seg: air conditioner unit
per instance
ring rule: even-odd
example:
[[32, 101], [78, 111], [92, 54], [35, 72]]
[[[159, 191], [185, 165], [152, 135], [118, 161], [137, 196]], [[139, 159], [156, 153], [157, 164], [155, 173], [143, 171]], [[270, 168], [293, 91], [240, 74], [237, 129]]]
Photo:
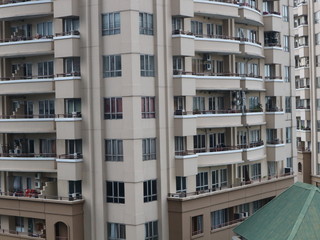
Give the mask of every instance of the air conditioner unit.
[[206, 63], [204, 66], [205, 70], [211, 70], [212, 68], [212, 67], [211, 63]]
[[292, 168], [288, 167], [287, 167], [285, 168], [284, 169], [284, 174], [290, 174], [292, 172]]
[[204, 60], [207, 61], [211, 61], [212, 59], [210, 54], [204, 54]]
[[245, 218], [249, 217], [249, 212], [243, 212], [242, 214], [243, 218]]
[[35, 184], [35, 188], [39, 189], [40, 187], [41, 189], [41, 182], [39, 181], [35, 181], [34, 184]]
[[41, 178], [41, 173], [36, 173], [35, 175], [35, 179], [40, 180]]

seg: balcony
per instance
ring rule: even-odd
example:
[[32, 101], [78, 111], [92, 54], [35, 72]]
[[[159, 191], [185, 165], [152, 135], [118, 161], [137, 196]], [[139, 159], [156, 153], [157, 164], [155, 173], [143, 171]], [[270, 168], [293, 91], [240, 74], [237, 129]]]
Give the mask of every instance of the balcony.
[[295, 55], [304, 56], [309, 56], [309, 46], [307, 45], [303, 45], [301, 46], [295, 47], [294, 52]]
[[56, 161], [55, 154], [49, 153], [19, 153], [21, 154], [15, 153], [1, 153], [0, 156], [0, 166], [3, 172], [4, 171], [21, 171], [22, 168], [25, 172], [55, 172], [57, 168], [56, 167]]
[[187, 136], [196, 135], [196, 116], [190, 115], [185, 115], [183, 116], [175, 116], [174, 119], [174, 127], [175, 125], [174, 132], [175, 136]]
[[299, 129], [298, 129], [296, 133], [296, 136], [302, 139], [301, 140], [301, 141], [306, 142], [311, 141], [311, 131], [310, 127], [304, 127]]
[[72, 31], [68, 32], [66, 32], [55, 34], [57, 35], [53, 38], [54, 40], [55, 58], [75, 57], [79, 57], [80, 55], [80, 33], [77, 31]]
[[262, 125], [266, 124], [265, 117], [265, 113], [261, 110], [263, 109], [253, 109], [251, 110], [247, 110], [247, 112], [243, 114], [242, 119], [242, 124], [245, 125]]
[[184, 152], [176, 152], [175, 155], [175, 161], [176, 167], [175, 171], [177, 176], [189, 176], [196, 175], [198, 172], [198, 155], [193, 152], [195, 151], [186, 151]]
[[[272, 77], [265, 77], [265, 85], [267, 93], [270, 96], [278, 96], [285, 95], [284, 91], [286, 92], [287, 91], [290, 89], [289, 86], [290, 83], [288, 83], [284, 82], [281, 76], [276, 76]], [[290, 95], [288, 91], [287, 94], [288, 95]], [[288, 90], [284, 90], [286, 89], [288, 89]]]
[[59, 18], [75, 16], [80, 16], [80, 8], [79, 4], [77, 0], [54, 0], [54, 6], [53, 4], [54, 10], [54, 18]]
[[285, 145], [283, 141], [278, 139], [274, 139], [274, 140], [267, 141], [267, 160], [270, 161], [282, 161], [286, 159], [286, 156]]
[[[211, 215], [205, 213], [209, 213], [214, 210], [228, 208], [242, 204], [258, 200], [276, 196], [292, 185], [294, 182], [294, 175], [280, 175], [269, 179], [266, 177], [261, 178], [248, 184], [243, 183], [231, 185], [230, 188], [225, 188], [221, 190], [215, 189], [210, 189], [202, 191], [186, 193], [170, 193], [168, 197], [168, 204], [170, 231], [170, 239], [190, 239], [192, 238], [190, 229], [192, 216], [203, 215], [204, 217], [204, 222], [211, 223]], [[210, 225], [207, 225], [207, 231], [203, 231], [203, 239], [210, 239], [214, 236], [212, 231], [210, 231]]]
[[55, 127], [55, 123], [54, 114], [53, 116], [49, 115], [9, 115], [7, 116], [3, 115], [1, 116], [0, 117], [0, 132], [5, 133], [52, 133], [56, 131]]
[[82, 120], [81, 113], [75, 112], [71, 114], [57, 114], [58, 118], [55, 119], [56, 125], [57, 139], [81, 139], [82, 135], [82, 127], [81, 129], [82, 124]]
[[55, 88], [54, 83], [54, 76], [27, 76], [29, 77], [24, 76], [18, 77], [20, 76], [16, 76], [14, 77], [10, 77], [0, 78], [0, 95], [11, 95], [16, 94], [14, 95], [23, 94], [32, 94], [49, 93], [53, 93]]
[[0, 40], [0, 57], [20, 57], [40, 55], [46, 55], [53, 54], [53, 36], [42, 36], [38, 35], [34, 37], [14, 36], [10, 37], [12, 38]]
[[300, 25], [296, 27], [295, 27], [294, 31], [296, 35], [302, 36], [306, 36], [310, 35], [308, 33], [308, 24], [306, 23], [304, 23]]
[[51, 15], [53, 14], [53, 1], [51, 0], [2, 0], [0, 4], [0, 20], [11, 20], [19, 18], [35, 17]]
[[227, 36], [201, 35], [203, 36], [196, 36], [195, 39], [195, 51], [198, 52], [214, 53], [235, 54], [240, 54], [240, 39], [235, 37]]
[[266, 158], [266, 150], [264, 144], [264, 142], [260, 140], [261, 141], [250, 143], [248, 146], [244, 147], [242, 154], [242, 159], [245, 161], [255, 161], [260, 160]]
[[277, 43], [268, 44], [265, 44], [264, 51], [265, 57], [265, 61], [269, 63], [277, 64], [281, 64], [283, 59], [285, 58], [285, 51], [284, 53], [282, 46], [281, 48], [281, 44]]
[[237, 18], [239, 17], [238, 13], [239, 5], [235, 2], [231, 0], [215, 0], [211, 1], [205, 0], [194, 0], [194, 12], [195, 12], [200, 15], [204, 15], [210, 17], [220, 17]]
[[192, 17], [194, 16], [193, 5], [193, 0], [177, 0], [175, 1], [171, 1], [171, 5], [172, 15], [175, 16]]
[[252, 25], [259, 26], [263, 26], [263, 18], [260, 10], [253, 6], [247, 3], [239, 3], [240, 7], [239, 10], [240, 20], [236, 20], [242, 23]]
[[174, 71], [173, 76], [173, 86], [174, 96], [192, 96], [196, 95], [196, 89], [195, 84], [196, 86], [196, 81], [195, 77], [192, 72]]
[[264, 51], [262, 47], [260, 42], [255, 41], [245, 38], [240, 38], [241, 43], [240, 45], [240, 49], [242, 56], [258, 58], [263, 58], [264, 56]]
[[274, 31], [281, 32], [282, 30], [281, 25], [282, 27], [282, 16], [277, 12], [264, 12], [263, 15], [264, 27], [264, 31]]
[[298, 96], [302, 99], [310, 99], [310, 88], [298, 88], [300, 89], [296, 89], [296, 95]]
[[195, 37], [192, 33], [178, 30], [176, 30], [173, 32], [172, 39], [172, 54], [175, 56], [194, 56], [195, 42]]
[[76, 153], [72, 154], [67, 154], [59, 155], [59, 158], [55, 161], [57, 161], [57, 165], [58, 179], [65, 180], [70, 180], [74, 181], [78, 180], [82, 180], [83, 162], [83, 157], [82, 153]]
[[243, 111], [234, 109], [235, 110], [229, 109], [221, 110], [223, 109], [219, 110], [197, 111], [193, 112], [193, 113], [196, 117], [196, 127], [199, 128], [203, 128], [230, 127], [241, 126], [241, 120], [242, 112]]
[[279, 108], [274, 108], [276, 109], [268, 109], [268, 111], [266, 111], [266, 120], [267, 124], [266, 127], [269, 128], [283, 128], [287, 126], [285, 124], [286, 120], [286, 116], [284, 110]]
[[69, 73], [57, 74], [55, 78], [54, 77], [56, 93], [56, 98], [80, 98], [81, 96], [81, 74], [77, 72], [71, 72], [73, 73]]
[[265, 90], [263, 78], [261, 76], [257, 76], [250, 74], [241, 74], [241, 88], [244, 90], [264, 91]]

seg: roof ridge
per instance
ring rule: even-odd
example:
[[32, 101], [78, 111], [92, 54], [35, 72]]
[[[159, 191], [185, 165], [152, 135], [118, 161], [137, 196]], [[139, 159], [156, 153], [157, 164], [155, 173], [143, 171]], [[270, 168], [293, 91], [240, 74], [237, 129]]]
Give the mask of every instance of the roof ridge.
[[290, 234], [287, 240], [293, 240], [301, 224], [304, 217], [305, 217], [305, 213], [306, 213], [315, 194], [317, 190], [317, 189], [312, 188], [307, 199], [306, 200], [304, 205], [299, 214]]

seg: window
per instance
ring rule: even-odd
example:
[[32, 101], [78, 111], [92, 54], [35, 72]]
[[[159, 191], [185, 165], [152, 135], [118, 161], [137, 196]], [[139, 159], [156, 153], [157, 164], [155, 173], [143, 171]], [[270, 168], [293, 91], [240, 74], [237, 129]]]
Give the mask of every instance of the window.
[[156, 221], [151, 221], [153, 222], [149, 222], [145, 223], [145, 240], [158, 240], [158, 222]]
[[275, 176], [277, 173], [277, 162], [275, 161], [269, 161], [267, 162], [268, 168], [268, 176]]
[[24, 218], [22, 217], [15, 217], [15, 231], [18, 232], [24, 232]]
[[114, 13], [110, 13], [104, 14], [102, 16], [102, 34], [103, 36], [107, 35], [111, 35], [120, 34], [120, 13], [118, 12], [112, 12]]
[[256, 143], [258, 143], [259, 142], [261, 138], [260, 137], [260, 130], [258, 129], [256, 130], [250, 130], [250, 139], [249, 139], [251, 144]]
[[315, 43], [316, 45], [320, 45], [320, 33], [316, 33], [315, 36]]
[[73, 155], [77, 156], [78, 155], [82, 155], [82, 139], [72, 139], [68, 140], [65, 140], [65, 144], [66, 154], [69, 155]]
[[250, 98], [249, 96], [249, 108], [250, 110], [257, 109], [259, 106], [259, 97], [255, 96], [251, 96]]
[[144, 181], [143, 185], [144, 197], [144, 202], [149, 202], [158, 200], [157, 199], [157, 180], [147, 180], [149, 181]]
[[55, 107], [54, 100], [40, 100], [39, 103], [39, 117], [42, 118], [53, 118], [55, 115]]
[[282, 20], [286, 22], [290, 21], [289, 20], [289, 10], [288, 6], [284, 5], [282, 7]]
[[113, 77], [119, 77], [122, 75], [121, 66], [121, 55], [110, 55], [108, 56], [103, 56], [103, 76], [104, 78]]
[[140, 34], [149, 35], [153, 35], [153, 14], [145, 13], [139, 13], [139, 30]]
[[68, 117], [81, 117], [81, 99], [79, 98], [72, 98], [68, 99], [65, 99], [65, 113], [67, 116]]
[[155, 97], [141, 97], [141, 106], [142, 118], [155, 118]]
[[278, 46], [276, 47], [281, 47], [280, 36], [280, 32], [271, 31], [269, 32], [265, 32], [264, 35], [264, 42], [265, 46], [269, 47], [273, 47]]
[[317, 130], [319, 133], [320, 129], [320, 120], [317, 120]]
[[195, 135], [194, 138], [194, 151], [197, 152], [205, 152], [206, 150], [206, 138], [204, 134], [200, 134], [202, 135]]
[[33, 74], [32, 73], [32, 63], [25, 63], [23, 64], [12, 64], [11, 67], [11, 72], [13, 76], [18, 75], [20, 76], [21, 75], [26, 79], [31, 79]]
[[38, 63], [38, 78], [40, 78], [53, 77], [54, 73], [54, 66], [53, 68], [54, 64], [53, 61], [45, 61], [47, 62], [42, 62]]
[[181, 192], [186, 193], [187, 190], [186, 185], [186, 177], [181, 176], [177, 176], [176, 179], [176, 192], [179, 193]]
[[258, 64], [252, 63], [248, 63], [248, 75], [252, 77], [258, 77], [259, 75], [259, 71]]
[[64, 72], [66, 75], [67, 77], [70, 73], [70, 75], [75, 74], [79, 75], [80, 73], [80, 57], [70, 57], [68, 58], [64, 58]]
[[142, 148], [143, 160], [155, 160], [156, 158], [156, 140], [157, 139], [153, 138], [142, 139]]
[[205, 99], [204, 97], [196, 96], [197, 97], [193, 97], [193, 111], [197, 114], [198, 111], [204, 111], [205, 109]]
[[153, 76], [155, 75], [154, 62], [154, 56], [150, 55], [140, 55], [140, 66], [141, 76]]
[[252, 180], [256, 180], [261, 178], [261, 163], [255, 163], [257, 164], [252, 164], [251, 167], [251, 178]]
[[185, 153], [186, 147], [186, 137], [180, 136], [176, 136], [175, 139], [175, 154], [178, 155], [183, 155]]
[[173, 69], [174, 75], [181, 74], [184, 72], [184, 58], [182, 57], [173, 57]]
[[212, 212], [211, 213], [211, 229], [215, 229], [220, 228], [225, 226], [225, 225], [229, 220], [229, 210], [227, 209], [223, 209], [219, 210], [216, 211]]
[[180, 33], [180, 31], [182, 31], [184, 29], [183, 24], [184, 26], [183, 18], [179, 17], [173, 17], [172, 20], [172, 27], [173, 33]]
[[123, 161], [123, 140], [115, 139], [106, 139], [105, 142], [105, 160], [108, 161]]
[[203, 23], [198, 21], [191, 21], [191, 31], [194, 35], [199, 36], [203, 36]]
[[125, 191], [124, 182], [108, 181], [106, 182], [107, 198], [107, 202], [112, 203], [119, 203], [124, 204], [125, 202]]
[[53, 35], [52, 30], [52, 22], [41, 22], [43, 23], [38, 23], [37, 26], [37, 34], [41, 35], [42, 36], [51, 36]]
[[320, 109], [320, 99], [316, 99], [316, 104], [317, 102], [316, 107], [317, 105], [317, 111], [319, 111]]
[[288, 66], [284, 66], [284, 81], [286, 82], [290, 82], [290, 67]]
[[68, 181], [69, 185], [69, 198], [73, 198], [77, 199], [81, 198], [82, 192], [82, 181], [80, 180], [76, 180], [78, 181]]
[[286, 160], [286, 167], [289, 168], [293, 168], [293, 158], [291, 157], [287, 157]]
[[286, 143], [291, 143], [292, 141], [292, 133], [290, 132], [292, 132], [291, 128], [292, 129], [291, 127], [286, 127]]
[[192, 217], [192, 236], [197, 235], [203, 233], [203, 215], [198, 215], [200, 216], [196, 216]]
[[315, 24], [320, 23], [320, 11], [318, 11], [314, 13], [314, 22], [317, 23]]
[[108, 240], [125, 240], [126, 238], [126, 226], [124, 224], [116, 223], [107, 223], [108, 233]]
[[298, 172], [302, 172], [302, 165], [300, 161], [298, 164]]
[[220, 169], [214, 170], [212, 172], [212, 189], [215, 190], [220, 188], [221, 189], [222, 187], [226, 187], [228, 183], [228, 179], [227, 170], [225, 167], [224, 169]]
[[196, 191], [207, 190], [208, 188], [208, 172], [201, 172], [196, 175]]
[[64, 33], [71, 34], [75, 34], [79, 29], [79, 17], [73, 17], [71, 18], [67, 18], [63, 19], [63, 25]]
[[285, 112], [287, 113], [291, 113], [291, 107], [292, 109], [291, 104], [291, 97], [285, 97]]
[[123, 118], [122, 99], [121, 97], [112, 97], [110, 98], [104, 98], [104, 119], [121, 119]]
[[283, 49], [285, 52], [289, 52], [290, 44], [289, 46], [290, 42], [289, 43], [290, 39], [289, 36], [284, 35], [283, 38], [284, 42], [284, 46]]

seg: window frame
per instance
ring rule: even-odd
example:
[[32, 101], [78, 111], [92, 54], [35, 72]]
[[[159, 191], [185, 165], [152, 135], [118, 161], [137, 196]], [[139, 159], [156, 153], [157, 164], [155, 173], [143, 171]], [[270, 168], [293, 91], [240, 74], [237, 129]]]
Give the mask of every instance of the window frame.
[[123, 145], [123, 140], [121, 139], [105, 139], [105, 161], [121, 162], [124, 160]]
[[125, 204], [125, 184], [124, 182], [116, 181], [106, 181], [106, 202], [108, 203], [112, 203]]
[[148, 180], [143, 182], [143, 197], [144, 203], [155, 201], [157, 201], [157, 179], [152, 179], [154, 180]]
[[102, 14], [102, 36], [114, 35], [122, 33], [121, 32], [121, 19], [120, 12], [112, 12], [108, 13]]
[[104, 78], [117, 77], [121, 77], [122, 75], [122, 64], [121, 55], [117, 54], [119, 55], [107, 55], [103, 56], [103, 76]]

